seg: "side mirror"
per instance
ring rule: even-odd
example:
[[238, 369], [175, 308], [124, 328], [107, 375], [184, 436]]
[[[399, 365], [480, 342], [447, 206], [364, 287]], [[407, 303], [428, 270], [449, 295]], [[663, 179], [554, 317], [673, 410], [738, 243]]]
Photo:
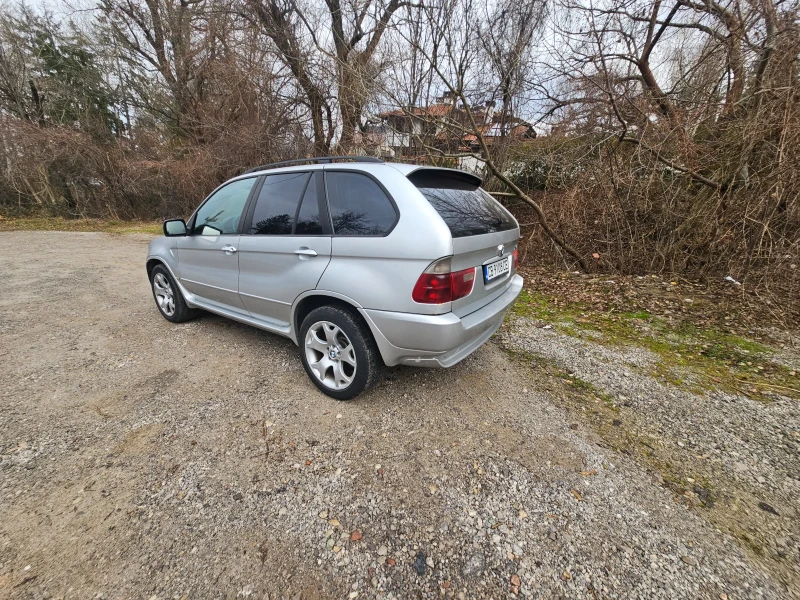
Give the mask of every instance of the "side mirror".
[[164, 235], [168, 237], [177, 236], [183, 236], [187, 235], [187, 227], [185, 221], [182, 219], [176, 219], [172, 220], [168, 220], [163, 223], [163, 227]]

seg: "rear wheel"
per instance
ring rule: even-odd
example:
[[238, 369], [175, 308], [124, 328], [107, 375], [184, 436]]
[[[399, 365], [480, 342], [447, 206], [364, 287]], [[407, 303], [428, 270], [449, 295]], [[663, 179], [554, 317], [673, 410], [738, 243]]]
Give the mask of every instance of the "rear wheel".
[[311, 311], [303, 321], [300, 330], [300, 352], [303, 365], [312, 382], [325, 394], [339, 400], [350, 400], [374, 384], [379, 377], [380, 359], [377, 348], [366, 324], [349, 311], [337, 306], [324, 306]]
[[167, 268], [159, 264], [153, 268], [150, 275], [152, 291], [158, 308], [164, 318], [175, 323], [186, 321], [196, 317], [198, 313], [197, 309], [192, 309], [187, 305], [177, 284]]

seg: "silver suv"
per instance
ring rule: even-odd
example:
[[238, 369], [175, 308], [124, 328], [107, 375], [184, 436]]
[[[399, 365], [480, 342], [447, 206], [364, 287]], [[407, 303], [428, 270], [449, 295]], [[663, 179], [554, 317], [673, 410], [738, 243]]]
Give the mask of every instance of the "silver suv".
[[164, 236], [150, 242], [146, 266], [156, 303], [163, 317], [172, 322], [186, 321], [203, 309], [289, 338], [299, 345], [301, 360], [312, 382], [327, 395], [342, 400], [353, 398], [376, 381], [381, 365], [451, 367], [477, 349], [497, 330], [522, 287], [522, 278], [516, 274], [519, 227], [513, 216], [480, 187], [481, 179], [463, 171], [383, 162], [371, 157], [330, 157], [277, 163], [254, 168], [216, 188], [187, 220], [165, 221]]

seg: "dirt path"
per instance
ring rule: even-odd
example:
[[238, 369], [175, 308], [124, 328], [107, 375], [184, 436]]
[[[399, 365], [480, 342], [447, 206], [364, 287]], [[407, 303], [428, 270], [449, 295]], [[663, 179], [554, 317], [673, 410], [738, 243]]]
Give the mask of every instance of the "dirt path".
[[84, 233], [0, 232], [0, 537], [0, 598], [9, 598], [307, 598], [500, 598], [514, 593], [533, 598], [782, 598], [791, 593], [728, 535], [722, 533], [631, 458], [604, 447], [601, 439], [565, 407], [564, 389], [534, 377], [494, 341], [450, 371], [395, 369], [381, 385], [353, 402], [340, 404], [319, 394], [305, 376], [291, 342], [211, 315], [177, 327], [161, 319], [152, 301], [143, 266], [147, 237]]

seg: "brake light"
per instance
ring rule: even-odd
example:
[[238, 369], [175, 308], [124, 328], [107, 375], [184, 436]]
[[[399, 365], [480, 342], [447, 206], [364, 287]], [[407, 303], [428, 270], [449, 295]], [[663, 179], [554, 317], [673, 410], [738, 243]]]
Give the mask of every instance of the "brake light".
[[513, 269], [517, 271], [518, 263], [518, 249], [515, 249], [512, 255], [513, 259], [512, 260]]
[[415, 302], [429, 304], [441, 304], [454, 301], [469, 295], [473, 290], [475, 278], [475, 267], [455, 272], [450, 272], [450, 259], [446, 258], [433, 264], [420, 276], [412, 292], [412, 298]]
[[450, 274], [439, 274], [423, 273], [418, 280], [413, 290], [412, 297], [415, 302], [430, 304], [439, 304], [452, 301], [452, 291], [450, 279]]

